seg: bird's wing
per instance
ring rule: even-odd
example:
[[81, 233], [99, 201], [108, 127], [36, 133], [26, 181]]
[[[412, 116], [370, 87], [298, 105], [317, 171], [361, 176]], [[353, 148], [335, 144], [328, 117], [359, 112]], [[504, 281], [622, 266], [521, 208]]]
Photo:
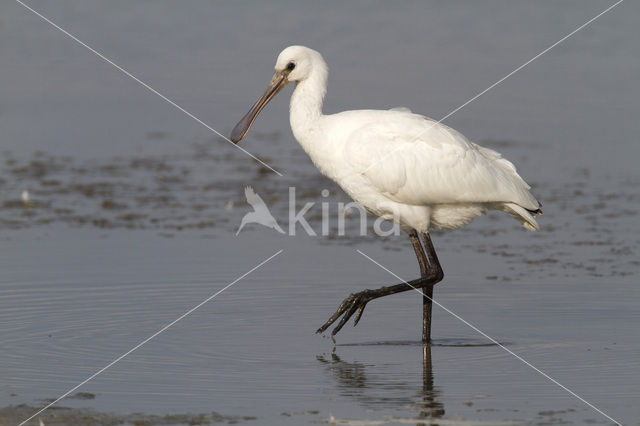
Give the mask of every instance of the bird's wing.
[[245, 189], [245, 196], [247, 200], [247, 201], [250, 205], [255, 206], [256, 204], [261, 205], [265, 204], [264, 203], [261, 197], [256, 193], [255, 192], [251, 186], [246, 186]]
[[271, 218], [274, 222], [275, 220], [266, 204], [260, 196], [254, 191], [252, 187], [248, 186], [245, 189], [245, 195], [249, 204], [253, 207], [255, 214], [260, 218], [265, 220]]
[[395, 115], [388, 120], [382, 120], [362, 126], [351, 134], [346, 142], [344, 155], [355, 173], [361, 174], [378, 191], [395, 201], [415, 205], [453, 203], [513, 202], [527, 209], [537, 210], [539, 204], [529, 192], [529, 186], [517, 173], [515, 167], [497, 152], [471, 143], [461, 134], [445, 125], [416, 114]]

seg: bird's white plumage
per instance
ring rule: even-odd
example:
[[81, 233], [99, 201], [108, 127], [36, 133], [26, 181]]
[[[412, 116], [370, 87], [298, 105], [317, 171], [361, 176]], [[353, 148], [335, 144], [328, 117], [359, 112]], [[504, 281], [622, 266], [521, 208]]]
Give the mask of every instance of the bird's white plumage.
[[362, 174], [379, 190], [396, 201], [419, 205], [423, 204], [515, 201], [531, 209], [537, 209], [538, 205], [528, 191], [529, 187], [514, 171], [513, 165], [500, 157], [495, 151], [477, 147], [453, 129], [418, 115], [394, 112], [387, 118], [364, 126], [348, 136], [345, 145], [345, 155], [355, 172]]
[[377, 215], [397, 220], [404, 228], [427, 232], [431, 227], [453, 229], [465, 225], [474, 218], [488, 210], [503, 210], [515, 217], [529, 230], [539, 228], [532, 214], [539, 210], [540, 204], [529, 191], [530, 187], [517, 173], [514, 165], [495, 151], [472, 143], [454, 129], [404, 108], [394, 108], [390, 110], [358, 110], [329, 115], [322, 115], [322, 102], [326, 91], [327, 71], [326, 64], [319, 53], [303, 46], [292, 46], [281, 52], [275, 67], [277, 73], [292, 62], [297, 66], [289, 77], [297, 83], [290, 104], [291, 125], [294, 135], [321, 172], [339, 184], [352, 198]]

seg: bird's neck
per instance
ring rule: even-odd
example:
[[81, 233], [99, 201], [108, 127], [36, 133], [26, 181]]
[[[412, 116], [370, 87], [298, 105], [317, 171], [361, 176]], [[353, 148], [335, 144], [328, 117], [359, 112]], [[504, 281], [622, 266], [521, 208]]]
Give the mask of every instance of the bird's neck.
[[298, 82], [291, 98], [290, 107], [290, 122], [293, 134], [300, 144], [307, 150], [308, 146], [317, 134], [319, 130], [319, 121], [322, 116], [322, 107], [324, 98], [326, 91], [328, 71], [326, 65], [315, 67], [311, 74], [305, 80]]

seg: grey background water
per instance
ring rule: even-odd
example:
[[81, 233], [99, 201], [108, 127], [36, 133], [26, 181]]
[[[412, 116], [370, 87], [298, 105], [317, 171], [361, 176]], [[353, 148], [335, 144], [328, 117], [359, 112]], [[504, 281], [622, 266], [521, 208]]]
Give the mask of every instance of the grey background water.
[[[63, 400], [61, 405], [118, 414], [223, 413], [228, 420], [268, 424], [323, 422], [333, 416], [339, 421], [405, 423], [608, 424], [606, 419], [444, 311], [435, 307], [431, 365], [423, 365], [420, 337], [420, 301], [416, 294], [403, 294], [371, 304], [357, 328], [345, 327], [334, 343], [313, 333], [348, 292], [397, 280], [354, 251], [358, 248], [407, 280], [418, 270], [405, 237], [358, 237], [353, 224], [346, 237], [289, 237], [252, 226], [233, 236], [246, 207], [242, 187], [251, 183], [285, 225], [288, 186], [296, 184], [300, 203], [321, 202], [320, 189], [331, 189], [330, 201], [347, 201], [336, 187], [320, 177], [290, 134], [286, 90], [263, 112], [243, 146], [285, 174], [279, 178], [19, 5], [10, 1], [0, 4], [0, 119], [2, 159], [0, 185], [0, 408], [25, 404], [24, 411], [3, 410], [2, 424], [17, 424], [27, 413], [61, 394], [281, 248], [283, 253], [80, 389], [96, 398]], [[638, 424], [640, 387], [638, 258], [639, 142], [639, 3], [627, 1], [448, 119], [446, 123], [513, 160], [544, 204], [541, 233], [527, 233], [506, 215], [493, 214], [477, 220], [465, 230], [434, 236], [447, 277], [436, 289], [437, 300], [624, 424]], [[606, 8], [610, 3], [598, 1], [532, 2], [280, 3], [33, 1], [30, 5], [226, 135], [263, 90], [278, 52], [289, 44], [305, 44], [322, 52], [331, 69], [325, 113], [348, 109], [405, 107], [438, 119]], [[28, 209], [19, 200], [23, 189], [31, 192]], [[309, 222], [319, 230], [318, 207]], [[42, 418], [55, 423], [54, 409]]]

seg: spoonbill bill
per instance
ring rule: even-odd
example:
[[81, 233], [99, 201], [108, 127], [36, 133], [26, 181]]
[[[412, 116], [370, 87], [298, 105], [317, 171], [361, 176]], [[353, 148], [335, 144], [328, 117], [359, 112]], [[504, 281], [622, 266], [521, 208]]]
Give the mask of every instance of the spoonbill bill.
[[370, 212], [382, 218], [396, 221], [408, 234], [420, 267], [420, 278], [408, 282], [350, 294], [339, 306], [336, 312], [316, 332], [321, 333], [340, 319], [331, 334], [335, 335], [355, 313], [354, 326], [358, 323], [367, 304], [374, 299], [421, 287], [423, 295], [423, 342], [430, 342], [433, 287], [445, 277], [429, 234], [430, 229], [457, 229], [489, 210], [500, 210], [509, 214], [530, 230], [540, 229], [533, 215], [542, 214], [541, 205], [530, 192], [530, 187], [518, 174], [514, 165], [497, 152], [471, 142], [457, 131], [441, 123], [403, 108], [387, 110], [357, 110], [328, 115], [323, 114], [322, 107], [327, 85], [328, 66], [319, 52], [303, 46], [289, 46], [280, 53], [275, 64], [275, 73], [265, 92], [231, 131], [231, 140], [236, 144], [244, 137], [260, 112], [275, 95], [291, 82], [296, 83], [290, 102], [290, 124], [294, 136], [322, 174], [333, 180], [352, 198]]

